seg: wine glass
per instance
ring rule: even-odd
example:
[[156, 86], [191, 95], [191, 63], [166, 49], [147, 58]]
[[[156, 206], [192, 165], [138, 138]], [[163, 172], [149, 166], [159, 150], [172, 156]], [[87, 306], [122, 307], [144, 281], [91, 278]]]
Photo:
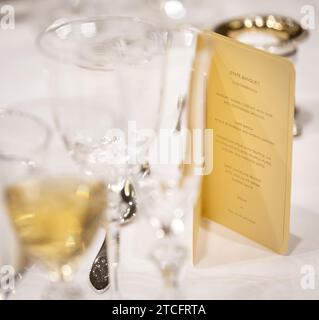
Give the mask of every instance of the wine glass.
[[181, 236], [185, 228], [185, 220], [188, 215], [191, 214], [196, 202], [198, 193], [200, 186], [201, 177], [192, 171], [187, 170], [182, 161], [178, 163], [167, 165], [152, 165], [151, 174], [139, 181], [139, 197], [144, 209], [145, 214], [151, 224], [155, 229], [155, 235], [158, 240], [156, 245], [152, 248], [151, 257], [160, 271], [163, 280], [164, 288], [157, 298], [160, 299], [180, 299], [185, 297], [182, 293], [183, 289], [180, 285], [181, 271], [187, 256], [187, 248], [184, 243]]
[[[203, 130], [206, 93], [207, 69], [205, 58], [199, 63], [194, 57], [196, 45], [196, 37], [199, 31], [192, 29], [171, 29], [169, 33], [171, 48], [168, 59], [167, 77], [165, 95], [165, 116], [160, 130], [149, 153], [149, 159], [151, 167], [150, 174], [138, 183], [138, 195], [146, 216], [155, 230], [157, 244], [152, 248], [151, 255], [162, 275], [164, 289], [157, 298], [162, 299], [177, 299], [184, 298], [180, 285], [181, 271], [187, 256], [187, 250], [181, 236], [185, 228], [185, 219], [193, 210], [197, 199], [197, 195], [200, 188], [201, 176], [210, 168], [205, 168], [210, 162], [208, 158], [211, 150], [203, 150], [203, 145], [212, 146], [212, 132], [208, 130]], [[168, 142], [165, 137], [169, 137]]]
[[52, 283], [44, 295], [44, 299], [73, 299], [82, 297], [79, 289], [69, 283], [72, 277], [75, 262], [85, 251], [92, 242], [104, 211], [106, 190], [105, 185], [94, 177], [89, 178], [78, 173], [75, 169], [68, 166], [50, 167], [45, 164], [44, 158], [47, 153], [51, 139], [51, 131], [43, 121], [24, 112], [0, 109], [0, 128], [1, 133], [0, 144], [1, 188], [1, 196], [4, 208], [8, 215], [23, 249], [28, 257], [42, 265], [50, 272]]
[[[14, 179], [16, 175], [20, 175], [28, 169], [32, 168], [43, 161], [45, 154], [46, 148], [50, 141], [51, 136], [50, 131], [44, 123], [39, 119], [27, 113], [17, 110], [4, 108], [0, 108], [0, 191], [4, 190], [5, 185], [8, 178]], [[10, 221], [7, 216], [2, 192], [0, 192], [0, 217], [1, 221], [0, 228], [0, 268], [6, 268], [12, 270], [12, 281], [6, 286], [0, 286], [0, 298], [6, 299], [14, 292], [17, 280], [19, 279], [26, 269], [28, 262], [19, 242], [16, 237]]]
[[[109, 262], [113, 261], [111, 271], [111, 286], [114, 298], [119, 296], [118, 283], [118, 250], [120, 235], [119, 223], [121, 218], [120, 201], [120, 192], [126, 179], [131, 172], [136, 172], [144, 161], [145, 151], [151, 140], [153, 131], [158, 125], [161, 102], [161, 86], [163, 82], [165, 55], [165, 33], [157, 27], [136, 18], [122, 17], [97, 17], [71, 21], [56, 27], [51, 27], [39, 36], [37, 43], [44, 56], [49, 58], [48, 77], [49, 90], [52, 97], [52, 108], [55, 120], [64, 142], [72, 157], [88, 176], [95, 174], [103, 177], [108, 186], [108, 226], [110, 230], [107, 234], [111, 235], [113, 244], [106, 250], [110, 253]], [[140, 129], [144, 129], [142, 134]]]
[[6, 286], [0, 286], [0, 299], [8, 299], [15, 291], [17, 281], [27, 269], [29, 261], [16, 236], [6, 210], [4, 198], [4, 192], [7, 182], [16, 179], [16, 176], [23, 176], [30, 170], [41, 164], [44, 160], [47, 147], [50, 143], [51, 139], [51, 133], [49, 128], [40, 119], [29, 114], [16, 109], [0, 108], [0, 208], [1, 206], [0, 215], [1, 219], [0, 232], [0, 268], [4, 267], [12, 271], [11, 279]]
[[[42, 162], [45, 156], [47, 146], [51, 139], [50, 131], [44, 123], [39, 119], [27, 113], [17, 110], [4, 108], [0, 108], [0, 163], [1, 167], [0, 174], [0, 190], [4, 186], [8, 176], [14, 178], [14, 176], [25, 169], [34, 167]], [[1, 208], [0, 213], [1, 222], [0, 227], [0, 268], [3, 266], [10, 266], [15, 272], [15, 278], [25, 271], [27, 264], [26, 258], [13, 230], [7, 215], [5, 213], [3, 198], [1, 192], [0, 199], [0, 204]], [[13, 292], [13, 288], [9, 289], [7, 293]]]

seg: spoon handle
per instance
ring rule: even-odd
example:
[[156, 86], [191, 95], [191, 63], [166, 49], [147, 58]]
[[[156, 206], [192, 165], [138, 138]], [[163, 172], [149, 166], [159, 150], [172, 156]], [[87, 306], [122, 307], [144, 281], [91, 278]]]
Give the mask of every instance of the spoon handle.
[[109, 275], [109, 268], [108, 264], [107, 253], [106, 238], [105, 238], [99, 251], [92, 265], [89, 276], [90, 281], [92, 285], [98, 293], [102, 293], [106, 291], [109, 287], [110, 286]]

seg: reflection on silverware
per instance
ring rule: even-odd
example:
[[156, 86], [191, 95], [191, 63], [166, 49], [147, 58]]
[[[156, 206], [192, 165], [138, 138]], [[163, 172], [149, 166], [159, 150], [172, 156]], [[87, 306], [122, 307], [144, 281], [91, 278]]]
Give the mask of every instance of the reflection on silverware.
[[121, 196], [123, 201], [123, 203], [126, 207], [121, 216], [120, 221], [121, 225], [123, 225], [129, 223], [136, 215], [137, 208], [136, 205], [136, 196], [134, 187], [132, 183], [129, 179], [127, 179], [124, 184], [123, 188], [121, 192]]
[[92, 265], [91, 270], [89, 276], [90, 281], [93, 286], [98, 293], [102, 293], [106, 291], [109, 287], [110, 286], [109, 279], [109, 273], [107, 255], [106, 241], [104, 240], [102, 245]]
[[150, 165], [148, 161], [145, 161], [144, 164], [141, 165], [140, 170], [141, 178], [144, 178], [150, 174]]
[[[285, 46], [291, 47], [288, 45], [306, 38], [308, 32], [302, 28], [300, 24], [291, 18], [277, 15], [267, 14], [269, 15], [257, 15], [231, 19], [214, 27], [214, 31], [225, 36], [239, 40], [244, 33], [253, 32], [265, 33], [276, 38], [277, 42], [275, 43], [269, 38], [263, 43], [249, 43], [250, 45], [261, 48], [266, 51], [270, 51], [274, 46], [281, 47]], [[282, 55], [284, 54], [274, 52], [275, 54]]]
[[[107, 257], [107, 251], [106, 240], [104, 239], [103, 243], [95, 259], [94, 260], [90, 271], [89, 278], [92, 285], [98, 293], [102, 293], [106, 291], [110, 286], [109, 273], [109, 267]], [[127, 179], [124, 184], [122, 191], [121, 190], [122, 203], [125, 207], [121, 216], [120, 220], [120, 224], [123, 225], [131, 222], [136, 215], [137, 210], [136, 199], [136, 195], [134, 187], [131, 181]]]

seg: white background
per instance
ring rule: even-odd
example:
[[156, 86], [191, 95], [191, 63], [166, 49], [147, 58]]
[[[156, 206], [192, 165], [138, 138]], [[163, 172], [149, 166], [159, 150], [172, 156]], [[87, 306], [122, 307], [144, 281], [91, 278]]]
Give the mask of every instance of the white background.
[[[302, 135], [294, 140], [291, 219], [291, 238], [288, 256], [279, 256], [216, 224], [206, 224], [202, 232], [203, 246], [203, 258], [195, 268], [188, 266], [187, 271], [186, 285], [189, 298], [218, 299], [229, 298], [250, 299], [270, 299], [319, 298], [319, 277], [317, 276], [314, 290], [303, 290], [300, 285], [301, 277], [301, 267], [305, 265], [313, 265], [318, 276], [319, 273], [319, 109], [319, 61], [319, 1], [315, 0], [219, 1], [200, 0], [189, 12], [188, 19], [198, 25], [212, 26], [230, 17], [252, 13], [271, 13], [288, 15], [300, 21], [302, 5], [316, 5], [316, 30], [310, 30], [310, 36], [300, 47], [296, 68], [297, 74], [296, 100], [300, 110], [299, 121], [304, 129]], [[39, 30], [38, 16], [46, 17], [34, 0], [31, 6], [25, 6], [30, 1], [0, 1], [0, 5], [7, 3], [15, 3], [17, 13], [24, 9], [30, 15], [17, 21], [15, 30], [0, 30], [0, 107], [17, 107], [40, 115], [50, 122], [48, 110], [45, 83], [43, 77], [40, 55], [34, 47], [34, 40]], [[158, 283], [158, 275], [147, 255], [152, 237], [151, 229], [143, 219], [139, 219], [123, 230], [122, 252], [123, 256], [122, 273], [122, 289], [129, 298], [156, 298]], [[25, 274], [12, 298], [17, 299], [29, 298], [34, 299], [39, 298], [47, 282], [44, 274], [34, 267]], [[108, 14], [133, 14], [153, 19], [156, 14], [145, 10], [145, 1], [125, 1], [110, 1], [106, 9]], [[108, 294], [98, 296], [88, 287], [87, 274], [91, 261], [98, 249], [103, 233], [100, 238], [84, 259], [77, 279], [82, 285], [90, 298], [106, 299]], [[1, 214], [0, 239], [0, 246], [3, 252], [12, 246], [3, 239], [6, 225]], [[10, 249], [6, 259], [13, 262], [13, 254]]]

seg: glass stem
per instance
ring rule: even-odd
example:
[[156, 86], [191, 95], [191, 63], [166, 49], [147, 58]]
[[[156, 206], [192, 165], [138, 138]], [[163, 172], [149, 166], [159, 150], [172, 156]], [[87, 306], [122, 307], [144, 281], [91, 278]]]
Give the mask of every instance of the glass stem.
[[172, 299], [182, 299], [182, 294], [180, 288], [180, 277], [181, 271], [186, 255], [186, 248], [178, 243], [173, 237], [167, 236], [159, 242], [152, 254], [156, 264], [160, 271], [162, 277], [164, 289], [160, 298], [161, 299], [169, 300]]
[[67, 275], [62, 268], [52, 273], [52, 276], [56, 277], [56, 279], [50, 281], [50, 285], [44, 292], [42, 296], [42, 300], [79, 300], [84, 298], [81, 288], [74, 284], [73, 284], [71, 280], [73, 276], [72, 270], [69, 265], [65, 265], [64, 268], [68, 270]]

